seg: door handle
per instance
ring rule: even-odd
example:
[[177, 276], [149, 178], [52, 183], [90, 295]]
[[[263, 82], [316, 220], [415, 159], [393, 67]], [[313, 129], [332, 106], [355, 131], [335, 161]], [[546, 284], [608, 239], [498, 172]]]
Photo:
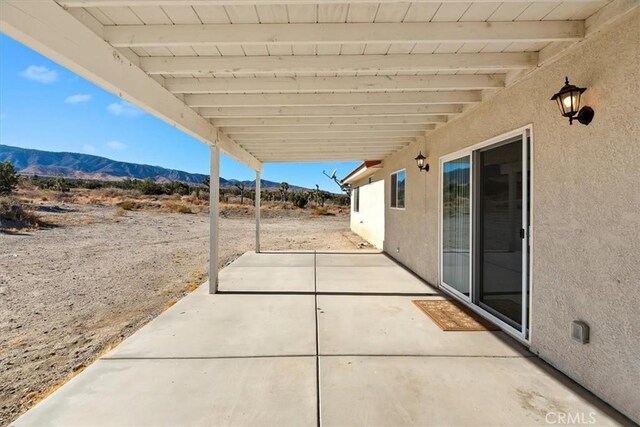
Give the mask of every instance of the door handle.
[[520, 237], [521, 239], [525, 239], [526, 236], [525, 229], [521, 228], [520, 231]]

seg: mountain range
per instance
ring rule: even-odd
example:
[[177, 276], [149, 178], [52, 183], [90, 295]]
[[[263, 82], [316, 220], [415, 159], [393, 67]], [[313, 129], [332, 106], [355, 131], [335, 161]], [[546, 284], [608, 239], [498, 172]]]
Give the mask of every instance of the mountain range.
[[[9, 161], [19, 174], [45, 176], [49, 177], [62, 176], [68, 178], [101, 180], [105, 181], [131, 179], [150, 179], [158, 183], [174, 181], [178, 181], [190, 184], [200, 184], [208, 175], [192, 173], [155, 166], [122, 162], [98, 156], [78, 153], [62, 152], [53, 152], [0, 145], [0, 162]], [[221, 177], [220, 182], [221, 187], [231, 187], [237, 184], [244, 184], [247, 188], [255, 187], [255, 180], [243, 181], [232, 179], [225, 179]], [[270, 189], [279, 188], [280, 183], [266, 180], [261, 180], [262, 189]], [[301, 190], [306, 188], [290, 185], [290, 190]]]

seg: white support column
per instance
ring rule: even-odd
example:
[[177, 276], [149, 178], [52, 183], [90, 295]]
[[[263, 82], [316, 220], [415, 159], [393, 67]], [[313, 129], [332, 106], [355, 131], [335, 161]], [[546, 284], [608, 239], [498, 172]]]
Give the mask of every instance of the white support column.
[[256, 245], [255, 249], [256, 253], [260, 253], [260, 223], [261, 217], [260, 213], [261, 199], [261, 171], [256, 169], [255, 199], [255, 209], [256, 231]]
[[219, 148], [216, 146], [211, 146], [210, 159], [210, 246], [209, 269], [209, 294], [215, 294], [218, 290], [218, 274], [219, 230]]

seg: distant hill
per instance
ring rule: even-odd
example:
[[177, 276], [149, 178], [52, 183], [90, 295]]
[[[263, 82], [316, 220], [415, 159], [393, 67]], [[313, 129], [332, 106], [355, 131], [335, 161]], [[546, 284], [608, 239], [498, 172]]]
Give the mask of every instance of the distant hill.
[[[0, 162], [8, 160], [20, 174], [26, 175], [53, 176], [61, 176], [69, 178], [105, 180], [144, 179], [150, 179], [156, 182], [178, 181], [193, 184], [200, 184], [208, 175], [187, 172], [154, 166], [115, 161], [107, 158], [86, 154], [62, 152], [53, 152], [0, 145]], [[221, 187], [231, 187], [238, 183], [244, 183], [247, 188], [255, 187], [255, 180], [245, 181], [240, 181], [233, 179], [228, 180], [221, 177], [220, 182]], [[280, 183], [262, 180], [261, 184], [263, 189], [270, 189], [279, 188]], [[304, 189], [290, 184], [290, 189], [294, 191]]]

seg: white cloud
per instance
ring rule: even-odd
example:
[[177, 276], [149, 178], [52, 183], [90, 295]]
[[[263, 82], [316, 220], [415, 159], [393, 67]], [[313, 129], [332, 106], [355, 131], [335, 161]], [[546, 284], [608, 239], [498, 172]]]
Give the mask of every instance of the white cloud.
[[126, 144], [119, 141], [109, 141], [104, 145], [108, 148], [112, 150], [118, 151], [122, 151], [128, 148]]
[[114, 115], [118, 116], [129, 117], [136, 117], [145, 113], [136, 107], [125, 101], [113, 103], [107, 106], [107, 111]]
[[78, 104], [87, 102], [91, 100], [92, 96], [89, 94], [76, 94], [70, 96], [66, 98], [64, 102], [70, 104]]
[[86, 144], [82, 146], [82, 151], [89, 154], [95, 154], [97, 151], [96, 147], [92, 145]]
[[54, 82], [58, 79], [58, 75], [57, 71], [48, 68], [44, 66], [38, 66], [32, 65], [19, 74], [22, 76], [22, 77], [45, 84], [49, 84]]

